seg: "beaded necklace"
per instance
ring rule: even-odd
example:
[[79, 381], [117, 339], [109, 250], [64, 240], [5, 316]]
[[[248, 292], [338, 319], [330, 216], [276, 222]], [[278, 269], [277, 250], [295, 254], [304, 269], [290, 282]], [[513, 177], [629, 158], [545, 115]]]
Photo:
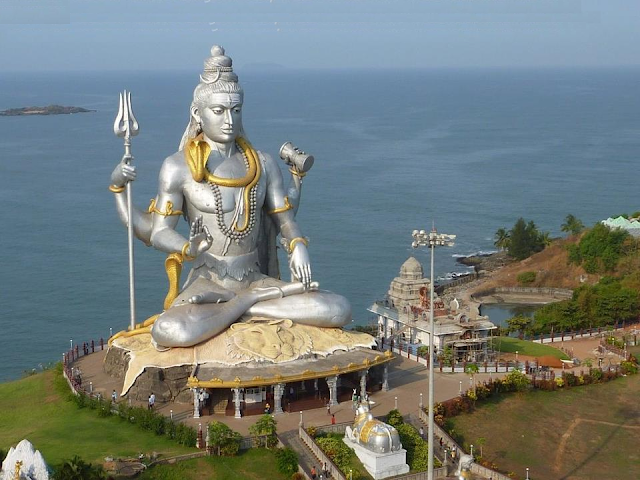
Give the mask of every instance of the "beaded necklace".
[[[257, 206], [257, 182], [241, 188], [250, 188], [249, 197], [249, 208], [247, 213], [245, 213], [245, 220], [243, 228], [238, 228], [238, 218], [244, 208], [244, 195], [240, 195], [232, 221], [231, 227], [226, 225], [222, 205], [222, 195], [218, 184], [208, 179], [206, 179], [214, 196], [214, 211], [219, 229], [229, 239], [238, 241], [248, 236], [252, 231], [255, 221]], [[247, 171], [251, 168], [246, 153], [239, 144], [236, 144], [239, 150], [242, 154], [245, 167]], [[213, 174], [207, 166], [206, 167], [208, 172]], [[258, 162], [258, 172], [260, 167]]]

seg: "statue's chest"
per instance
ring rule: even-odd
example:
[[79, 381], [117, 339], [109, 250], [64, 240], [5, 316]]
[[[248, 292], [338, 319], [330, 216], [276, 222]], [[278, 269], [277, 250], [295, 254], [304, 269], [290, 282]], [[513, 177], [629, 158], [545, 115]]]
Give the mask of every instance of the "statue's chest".
[[[206, 179], [201, 182], [197, 182], [191, 179], [186, 183], [184, 190], [185, 200], [198, 210], [205, 213], [215, 213], [216, 208], [221, 208], [224, 214], [234, 211], [238, 203], [242, 199], [244, 189], [241, 187], [226, 187], [210, 183]], [[243, 163], [237, 162], [224, 162], [217, 167], [213, 172], [215, 176], [223, 178], [243, 178], [246, 174], [246, 167]], [[256, 198], [258, 209], [263, 205], [266, 189], [266, 182], [263, 171], [256, 188], [257, 192]]]

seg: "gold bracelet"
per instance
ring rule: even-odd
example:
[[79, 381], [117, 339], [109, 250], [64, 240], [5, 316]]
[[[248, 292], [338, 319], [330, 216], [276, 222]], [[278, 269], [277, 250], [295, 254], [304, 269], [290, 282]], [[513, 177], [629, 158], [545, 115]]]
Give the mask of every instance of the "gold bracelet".
[[294, 248], [297, 243], [302, 243], [306, 246], [308, 246], [308, 241], [306, 238], [302, 237], [296, 237], [289, 242], [289, 253], [292, 253]]
[[116, 193], [120, 193], [124, 191], [126, 187], [124, 186], [119, 186], [111, 185], [108, 187], [111, 192]]
[[156, 200], [154, 197], [150, 202], [148, 209], [148, 213], [155, 213], [163, 216], [167, 216], [182, 215], [183, 212], [179, 210], [173, 210], [173, 204], [170, 200], [166, 202], [166, 211], [161, 211], [156, 208]]
[[186, 253], [189, 248], [190, 244], [189, 242], [186, 242], [182, 249], [181, 253], [184, 260], [189, 261], [191, 261], [195, 259], [197, 257], [194, 257], [190, 256]]
[[305, 172], [301, 172], [298, 170], [294, 168], [290, 168], [289, 171], [294, 175], [300, 177], [298, 178], [302, 178], [307, 175], [306, 174]]
[[284, 206], [282, 207], [276, 208], [266, 213], [270, 215], [273, 214], [281, 213], [292, 209], [295, 208], [291, 205], [287, 196], [285, 196], [284, 199]]

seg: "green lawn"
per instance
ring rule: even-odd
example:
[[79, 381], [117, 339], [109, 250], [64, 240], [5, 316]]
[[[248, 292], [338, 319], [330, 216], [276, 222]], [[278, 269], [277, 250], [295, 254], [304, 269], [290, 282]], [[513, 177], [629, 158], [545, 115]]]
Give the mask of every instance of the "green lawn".
[[561, 351], [551, 346], [511, 337], [501, 337], [492, 337], [492, 346], [494, 350], [506, 353], [513, 353], [517, 352], [522, 355], [527, 355], [535, 357], [548, 356], [552, 356], [560, 359], [569, 360], [569, 357]]
[[0, 384], [0, 449], [7, 450], [26, 437], [43, 455], [48, 464], [54, 465], [77, 454], [86, 461], [101, 464], [106, 456], [121, 458], [136, 456], [141, 452], [148, 453], [155, 451], [167, 456], [187, 453], [194, 450], [179, 445], [174, 442], [145, 431], [118, 418], [98, 418], [96, 411], [78, 408], [75, 404], [65, 400], [55, 387], [56, 375], [54, 371], [48, 371], [13, 382]]
[[186, 461], [173, 465], [159, 465], [148, 470], [138, 477], [141, 480], [197, 480], [204, 479], [227, 480], [250, 479], [288, 480], [290, 477], [277, 472], [275, 457], [270, 450], [255, 448], [242, 452], [237, 457], [207, 457]]
[[463, 436], [466, 444], [478, 444], [478, 438], [485, 438], [487, 442], [483, 446], [484, 457], [508, 472], [515, 472], [522, 480], [526, 467], [531, 468], [531, 479], [594, 480], [613, 480], [635, 478], [640, 469], [640, 452], [637, 447], [640, 436], [640, 406], [637, 400], [640, 396], [640, 374], [618, 379], [608, 383], [577, 387], [554, 392], [534, 391], [529, 393], [504, 395], [497, 400], [483, 405], [473, 413], [451, 418], [455, 430]]

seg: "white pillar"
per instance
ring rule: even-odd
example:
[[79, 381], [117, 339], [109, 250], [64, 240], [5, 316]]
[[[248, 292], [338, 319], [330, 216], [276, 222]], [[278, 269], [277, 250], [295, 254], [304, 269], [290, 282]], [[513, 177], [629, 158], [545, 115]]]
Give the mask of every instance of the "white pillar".
[[285, 384], [281, 383], [277, 383], [279, 384], [274, 385], [274, 414], [283, 414], [282, 403], [282, 397], [284, 393], [285, 389]]
[[338, 375], [333, 376], [327, 377], [326, 381], [329, 388], [330, 396], [329, 405], [331, 406], [338, 405], [337, 392]]
[[366, 396], [366, 384], [367, 386], [366, 377], [368, 372], [368, 368], [359, 372], [360, 378], [360, 394], [361, 400], [364, 400]]
[[383, 379], [382, 390], [385, 391], [389, 391], [390, 387], [389, 388], [388, 377], [388, 363], [384, 363], [383, 375]]
[[240, 388], [234, 388], [232, 389], [234, 396], [234, 402], [235, 412], [234, 417], [237, 418], [241, 418], [241, 393], [242, 389]]
[[200, 418], [199, 393], [199, 389], [197, 388], [192, 388], [193, 396], [193, 402], [194, 412], [193, 417], [196, 418]]

